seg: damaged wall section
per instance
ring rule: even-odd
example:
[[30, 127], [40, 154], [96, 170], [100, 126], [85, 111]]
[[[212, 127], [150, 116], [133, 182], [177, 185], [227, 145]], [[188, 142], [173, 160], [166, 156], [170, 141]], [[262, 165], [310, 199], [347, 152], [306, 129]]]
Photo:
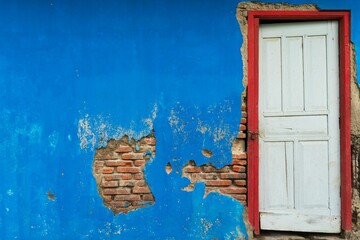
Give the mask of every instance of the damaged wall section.
[[144, 170], [147, 162], [151, 160], [155, 155], [155, 150], [156, 140], [153, 133], [142, 138], [138, 141], [131, 139], [126, 135], [119, 140], [112, 139], [108, 142], [106, 147], [97, 149], [94, 159], [93, 166], [93, 173], [98, 187], [98, 191], [103, 200], [105, 206], [111, 209], [115, 214], [124, 213], [155, 204], [155, 199], [148, 184], [145, 179]]

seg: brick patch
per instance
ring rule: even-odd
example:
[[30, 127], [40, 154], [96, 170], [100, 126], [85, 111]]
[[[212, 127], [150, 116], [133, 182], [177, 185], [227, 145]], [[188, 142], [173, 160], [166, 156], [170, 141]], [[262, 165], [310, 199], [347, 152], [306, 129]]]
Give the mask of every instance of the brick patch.
[[196, 166], [195, 162], [192, 160], [182, 168], [182, 176], [187, 178], [190, 180], [190, 184], [182, 190], [191, 191], [194, 189], [195, 183], [200, 182], [204, 182], [206, 187], [205, 196], [211, 192], [217, 192], [232, 197], [244, 205], [247, 205], [247, 156], [246, 149], [247, 125], [247, 108], [245, 99], [243, 99], [241, 124], [239, 126], [239, 131], [237, 137], [233, 143], [232, 154], [232, 163], [219, 169], [218, 169], [210, 164], [200, 166]]
[[155, 156], [155, 148], [156, 140], [153, 134], [136, 141], [133, 139], [129, 140], [128, 136], [125, 136], [119, 140], [112, 139], [108, 142], [106, 147], [97, 149], [94, 157], [93, 168], [93, 174], [96, 180], [98, 187], [99, 194], [102, 198], [105, 206], [111, 209], [115, 214], [124, 213], [155, 204], [155, 199], [144, 177], [144, 169], [151, 156]]

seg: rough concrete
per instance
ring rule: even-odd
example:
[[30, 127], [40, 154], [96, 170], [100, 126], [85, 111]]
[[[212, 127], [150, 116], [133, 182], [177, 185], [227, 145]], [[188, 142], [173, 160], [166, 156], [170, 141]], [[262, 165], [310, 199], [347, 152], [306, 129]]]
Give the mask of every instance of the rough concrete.
[[352, 175], [353, 183], [352, 181], [353, 199], [352, 207], [353, 213], [353, 231], [348, 234], [350, 239], [360, 239], [360, 224], [359, 220], [360, 216], [360, 91], [359, 86], [357, 80], [357, 73], [356, 56], [355, 49], [353, 44], [351, 44], [351, 143], [352, 165]]

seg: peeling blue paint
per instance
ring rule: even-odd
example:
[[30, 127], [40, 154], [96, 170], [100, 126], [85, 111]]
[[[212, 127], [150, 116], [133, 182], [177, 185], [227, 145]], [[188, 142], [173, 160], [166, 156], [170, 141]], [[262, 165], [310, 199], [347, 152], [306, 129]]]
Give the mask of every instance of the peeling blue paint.
[[[235, 16], [237, 1], [135, 1], [102, 1], [98, 0], [78, 1], [60, 1], [0, 1], [0, 137], [0, 177], [0, 239], [234, 239], [246, 236], [242, 215], [243, 205], [228, 197], [213, 192], [203, 199], [204, 187], [200, 182], [192, 193], [180, 190], [189, 184], [189, 180], [181, 177], [181, 169], [191, 159], [198, 165], [210, 163], [219, 168], [231, 162], [231, 143], [237, 133], [241, 115], [240, 95], [243, 90], [242, 84], [241, 35]], [[146, 179], [155, 197], [155, 205], [122, 215], [115, 215], [104, 206], [92, 174], [92, 161], [95, 148], [105, 145], [108, 140], [127, 134], [138, 139], [154, 130], [157, 141], [157, 156], [145, 167]], [[290, 0], [289, 3], [314, 3], [324, 9], [350, 9], [352, 13], [352, 38], [359, 53], [360, 31], [358, 21], [360, 7], [356, 1], [314, 0]], [[209, 159], [201, 154], [202, 148], [213, 151], [213, 157]], [[164, 168], [170, 161], [173, 171], [168, 175]], [[50, 200], [47, 194], [50, 190], [55, 198]]]

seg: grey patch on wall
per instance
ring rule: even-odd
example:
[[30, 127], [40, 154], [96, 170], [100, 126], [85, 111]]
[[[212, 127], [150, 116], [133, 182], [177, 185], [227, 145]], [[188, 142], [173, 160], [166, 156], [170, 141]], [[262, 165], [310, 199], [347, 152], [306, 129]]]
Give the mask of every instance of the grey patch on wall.
[[99, 194], [103, 200], [104, 205], [112, 210], [114, 214], [125, 213], [155, 204], [155, 199], [149, 186], [145, 178], [144, 170], [145, 166], [156, 154], [156, 140], [153, 132], [147, 136], [142, 138], [138, 141], [125, 135], [120, 140], [110, 139], [105, 147], [96, 149], [93, 164], [93, 172], [98, 188]]
[[352, 205], [353, 217], [353, 230], [348, 239], [360, 239], [360, 224], [359, 220], [360, 216], [360, 89], [357, 80], [357, 72], [356, 57], [355, 48], [353, 44], [351, 44], [351, 143], [352, 165], [352, 175], [353, 183], [352, 181], [353, 199]]

